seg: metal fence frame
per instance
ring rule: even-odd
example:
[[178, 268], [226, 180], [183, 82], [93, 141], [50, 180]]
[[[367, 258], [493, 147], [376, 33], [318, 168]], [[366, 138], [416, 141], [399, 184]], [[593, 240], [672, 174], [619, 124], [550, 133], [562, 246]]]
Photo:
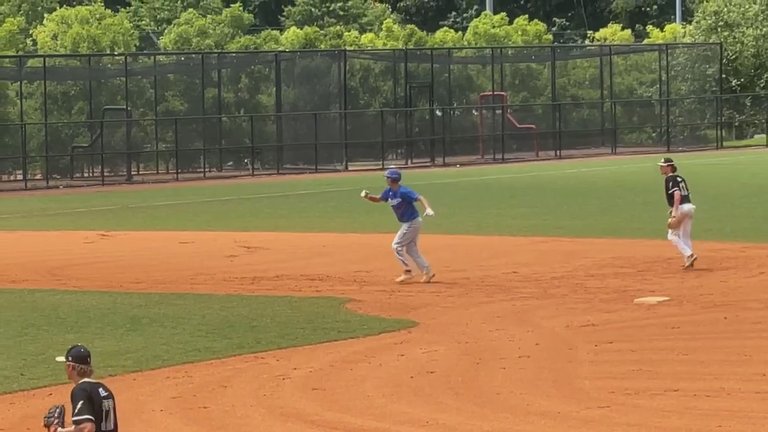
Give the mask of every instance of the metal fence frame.
[[[0, 123], [0, 131], [19, 130], [19, 153], [11, 155], [0, 154], [0, 161], [19, 160], [22, 170], [12, 178], [0, 180], [0, 189], [20, 189], [217, 177], [379, 168], [394, 164], [417, 165], [439, 165], [569, 157], [595, 153], [566, 142], [597, 140], [591, 148], [598, 154], [671, 151], [680, 144], [674, 133], [677, 128], [711, 128], [714, 132], [714, 143], [682, 143], [686, 149], [723, 148], [724, 129], [729, 120], [724, 118], [724, 99], [735, 97], [765, 97], [761, 95], [723, 95], [722, 44], [617, 44], [600, 46], [568, 45], [412, 49], [385, 50], [394, 56], [402, 55], [402, 62], [394, 61], [392, 105], [365, 109], [350, 109], [348, 67], [350, 55], [363, 56], [383, 50], [315, 50], [255, 52], [166, 52], [80, 55], [36, 55], [0, 56], [0, 80], [9, 78], [8, 59], [17, 63], [16, 83], [18, 87], [19, 121]], [[550, 101], [533, 103], [471, 104], [458, 105], [451, 100], [451, 65], [448, 70], [447, 103], [437, 104], [435, 70], [444, 52], [453, 66], [452, 50], [488, 50], [490, 57], [479, 60], [490, 69], [490, 92], [506, 92], [504, 50], [549, 51]], [[283, 57], [329, 53], [336, 57], [339, 87], [339, 108], [309, 111], [284, 110], [281, 64]], [[275, 62], [274, 86], [275, 104], [271, 111], [222, 115], [222, 56], [272, 56]], [[200, 58], [202, 115], [161, 116], [158, 107], [158, 57]], [[72, 58], [87, 59], [89, 119], [52, 121], [48, 116], [49, 61]], [[708, 94], [673, 97], [670, 91], [670, 49], [704, 46], [718, 50], [717, 83]], [[558, 62], [580, 57], [558, 58], [558, 50], [586, 50], [594, 51], [583, 58], [594, 58], [595, 49], [599, 54], [599, 100], [558, 100]], [[628, 99], [617, 98], [614, 88], [614, 59], [617, 54], [658, 53], [658, 93], [652, 97]], [[122, 68], [113, 68], [111, 73], [122, 80], [125, 105], [106, 107], [125, 113], [121, 119], [98, 118], [94, 111], [92, 64], [98, 58], [123, 58]], [[129, 59], [136, 56], [152, 57], [153, 104], [150, 116], [134, 115], [128, 83], [135, 74], [129, 66]], [[49, 151], [49, 129], [82, 124], [92, 131], [90, 144], [72, 145], [68, 155]], [[549, 126], [539, 127], [535, 131], [507, 130], [506, 112], [535, 108], [541, 113], [550, 112]], [[482, 118], [484, 110], [492, 110], [493, 131], [454, 132], [451, 123], [457, 112], [474, 112]], [[633, 105], [645, 104], [658, 112], [658, 124], [629, 125], [617, 123], [617, 113]], [[575, 128], [565, 124], [568, 109], [577, 106], [599, 105], [600, 127]], [[42, 81], [42, 121], [31, 121], [25, 117], [24, 99], [25, 81]], [[689, 121], [673, 119], [672, 106], [685, 102], [699, 105], [701, 100], [712, 104], [709, 119]], [[206, 136], [206, 125], [219, 131], [211, 145], [202, 137], [202, 147], [185, 148], [181, 135], [187, 122], [198, 122]], [[225, 122], [246, 121], [251, 127], [245, 143], [238, 145], [224, 144], [221, 131]], [[620, 135], [638, 129], [653, 130], [654, 141], [641, 148], [628, 149], [622, 145]], [[215, 58], [216, 89], [212, 88], [217, 114], [206, 113], [206, 58]], [[104, 127], [122, 125], [125, 138], [125, 150], [104, 150]], [[508, 139], [532, 135], [545, 137], [544, 145], [508, 153]], [[304, 137], [284, 142], [285, 125], [300, 118], [312, 119], [312, 127], [305, 130]], [[154, 146], [134, 146], [131, 130], [139, 124], [151, 125], [154, 135]], [[365, 117], [380, 129], [366, 139], [350, 137], [356, 116]], [[482, 149], [484, 139], [493, 143], [488, 157], [463, 150], [451, 155], [451, 145], [479, 142]], [[388, 137], [391, 123], [400, 128], [402, 120], [408, 132], [419, 120], [428, 130], [417, 137], [407, 133]], [[28, 153], [28, 131], [42, 128], [43, 154]], [[303, 159], [313, 159], [296, 168], [283, 164], [284, 153], [303, 147]], [[265, 142], [256, 139], [255, 126], [256, 121], [273, 122], [274, 138]], [[50, 160], [68, 159], [69, 179], [49, 173]], [[428, 80], [408, 81], [410, 64], [429, 66]], [[200, 153], [202, 165], [192, 169], [179, 168], [179, 156]], [[245, 156], [246, 167], [224, 167], [226, 152]], [[425, 106], [415, 107], [411, 102], [413, 89], [425, 89], [428, 100]], [[75, 158], [99, 159], [99, 164], [89, 163], [90, 171], [77, 174]], [[112, 173], [105, 171], [105, 159], [125, 161], [123, 171]], [[172, 138], [172, 145], [160, 148], [158, 131], [163, 124]], [[384, 151], [394, 143], [412, 153], [392, 158]], [[260, 156], [274, 152], [274, 166], [265, 170], [259, 166]], [[38, 176], [29, 173], [30, 160], [42, 160], [44, 168]], [[139, 162], [148, 155], [154, 162], [154, 172], [148, 174]], [[334, 119], [335, 138], [323, 138], [328, 134], [326, 118]], [[42, 62], [42, 69], [24, 69], [34, 59]], [[398, 63], [402, 66], [404, 88], [398, 88]], [[369, 156], [374, 145], [381, 149], [378, 160]], [[162, 157], [173, 159], [175, 164], [166, 163], [164, 173], [160, 163]], [[423, 154], [414, 159], [414, 142]], [[83, 72], [75, 68], [73, 74]]]

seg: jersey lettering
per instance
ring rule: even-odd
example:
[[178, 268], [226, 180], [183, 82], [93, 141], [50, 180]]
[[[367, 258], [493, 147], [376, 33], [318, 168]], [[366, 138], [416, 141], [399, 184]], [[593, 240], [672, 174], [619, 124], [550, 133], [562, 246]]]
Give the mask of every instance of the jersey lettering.
[[75, 386], [72, 390], [71, 396], [73, 409], [72, 422], [75, 426], [83, 424], [92, 423], [95, 427], [95, 432], [118, 432], [118, 418], [115, 399], [109, 388], [104, 384], [94, 380], [88, 379], [84, 379]]
[[689, 188], [685, 179], [678, 175], [674, 174], [666, 177], [665, 180], [665, 193], [668, 206], [673, 208], [674, 204], [675, 191], [680, 193], [680, 205], [691, 203], [690, 192]]
[[420, 196], [412, 190], [404, 186], [400, 186], [396, 191], [389, 188], [383, 191], [379, 199], [389, 204], [399, 222], [404, 223], [417, 219], [419, 216], [419, 212], [415, 205]]

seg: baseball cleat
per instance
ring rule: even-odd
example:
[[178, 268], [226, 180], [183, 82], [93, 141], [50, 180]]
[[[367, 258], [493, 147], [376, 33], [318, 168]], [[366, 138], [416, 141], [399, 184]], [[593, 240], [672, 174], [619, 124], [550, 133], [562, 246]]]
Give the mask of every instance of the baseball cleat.
[[683, 267], [685, 269], [689, 268], [693, 268], [694, 266], [695, 261], [699, 258], [694, 254], [690, 254], [686, 259], [685, 263]]
[[401, 283], [405, 282], [413, 278], [414, 277], [412, 273], [411, 272], [408, 272], [404, 273], [395, 280], [396, 282]]
[[435, 273], [430, 271], [430, 272], [424, 274], [421, 280], [422, 283], [428, 283], [432, 281], [432, 280], [436, 275]]

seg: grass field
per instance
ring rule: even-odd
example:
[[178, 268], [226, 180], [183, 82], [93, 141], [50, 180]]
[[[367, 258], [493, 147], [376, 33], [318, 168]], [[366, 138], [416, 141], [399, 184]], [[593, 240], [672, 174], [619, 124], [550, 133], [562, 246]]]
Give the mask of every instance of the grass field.
[[[405, 171], [404, 182], [429, 197], [438, 216], [428, 221], [427, 233], [489, 235], [525, 235], [593, 237], [658, 238], [660, 225], [666, 216], [662, 179], [655, 164], [657, 155], [606, 159], [581, 160], [434, 170]], [[204, 183], [137, 190], [102, 191], [61, 195], [5, 196], [0, 214], [0, 230], [165, 230], [339, 232], [392, 232], [397, 226], [388, 208], [363, 202], [357, 195], [363, 187], [376, 192], [384, 188], [384, 178], [377, 172], [333, 177], [302, 176], [269, 181], [208, 184]], [[768, 242], [768, 231], [764, 219], [768, 204], [760, 198], [762, 184], [768, 183], [768, 152], [740, 150], [677, 155], [681, 174], [687, 178], [698, 210], [695, 237], [699, 239]]]
[[[390, 320], [354, 314], [343, 308], [343, 300], [334, 298], [299, 299], [247, 296], [223, 296], [73, 292], [34, 290], [0, 290], [0, 348], [5, 354], [0, 361], [0, 393], [63, 381], [61, 365], [41, 360], [62, 354], [62, 341], [86, 341], [109, 366], [99, 370], [101, 376], [181, 363], [369, 335], [405, 328], [415, 323], [403, 320]], [[428, 170], [404, 170], [404, 182], [429, 198], [437, 214], [425, 224], [425, 234], [649, 238], [664, 239], [663, 225], [667, 212], [656, 155]], [[4, 195], [0, 209], [0, 230], [133, 230], [343, 232], [394, 232], [397, 226], [390, 209], [360, 200], [361, 188], [379, 192], [385, 185], [381, 172], [331, 176], [303, 176], [264, 181], [197, 183], [136, 189], [94, 190], [84, 193]], [[768, 229], [765, 220], [768, 205], [762, 197], [763, 185], [768, 184], [768, 150], [728, 151], [673, 155], [690, 186], [697, 209], [694, 240], [768, 242]], [[71, 314], [76, 305], [107, 313], [97, 319], [91, 314]]]
[[[0, 360], [0, 393], [64, 382], [66, 378], [62, 365], [53, 361], [55, 356], [63, 355], [70, 342], [85, 342], [94, 354], [94, 362], [100, 376], [152, 369], [164, 366], [226, 357], [236, 355], [373, 335], [413, 326], [411, 321], [380, 318], [353, 313], [344, 307], [345, 300], [337, 298], [303, 298], [260, 296], [183, 294], [151, 294], [46, 290], [0, 290], [0, 302], [4, 310], [0, 317], [0, 349], [4, 354]], [[73, 313], [83, 309], [92, 313]]]

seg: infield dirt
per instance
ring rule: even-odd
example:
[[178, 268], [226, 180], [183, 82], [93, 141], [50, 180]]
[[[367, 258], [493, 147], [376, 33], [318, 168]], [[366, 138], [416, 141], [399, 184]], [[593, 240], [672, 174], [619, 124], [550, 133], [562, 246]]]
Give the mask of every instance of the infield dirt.
[[[353, 298], [350, 308], [367, 313], [418, 320], [417, 328], [385, 335], [173, 367], [105, 379], [117, 394], [122, 431], [378, 431], [569, 431], [754, 431], [767, 429], [768, 351], [768, 250], [767, 246], [695, 242], [700, 259], [694, 271], [681, 271], [679, 256], [668, 241], [594, 240], [423, 235], [420, 247], [438, 274], [433, 284], [394, 284], [399, 269], [390, 249], [391, 235], [234, 233], [2, 232], [3, 285], [10, 287], [259, 294], [336, 295]], [[69, 385], [0, 396], [0, 431], [37, 431], [49, 404], [69, 401]], [[672, 300], [656, 305], [633, 305], [635, 297], [668, 296]]]

